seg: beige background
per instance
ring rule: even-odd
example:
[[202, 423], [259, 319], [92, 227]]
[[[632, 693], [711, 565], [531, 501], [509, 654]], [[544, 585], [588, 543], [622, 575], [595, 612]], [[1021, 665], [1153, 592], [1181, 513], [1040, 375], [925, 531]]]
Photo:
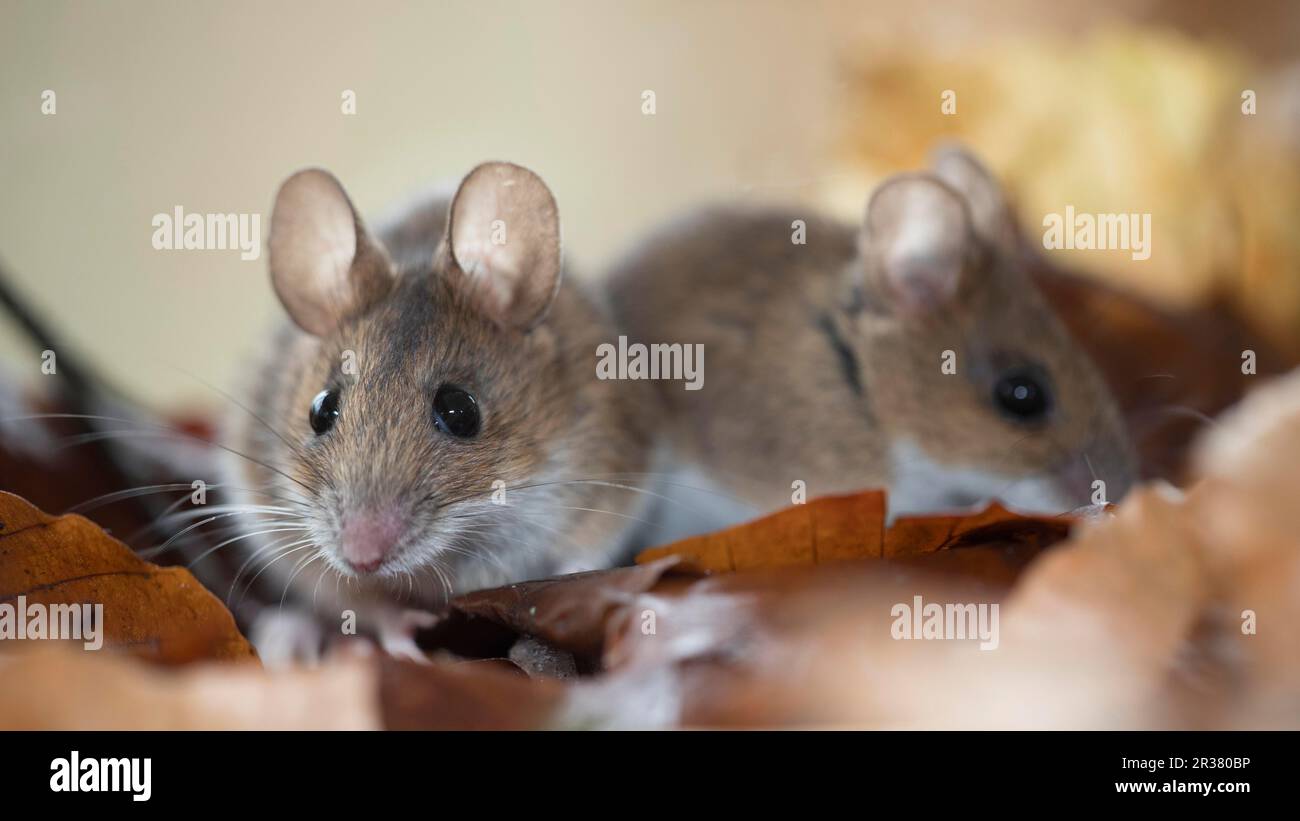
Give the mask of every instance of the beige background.
[[[329, 167], [344, 181], [362, 212], [371, 216], [429, 183], [452, 182], [477, 162], [494, 157], [525, 163], [540, 172], [558, 194], [570, 263], [589, 276], [650, 225], [695, 202], [723, 198], [813, 200], [826, 191], [844, 63], [858, 49], [906, 47], [905, 32], [940, 50], [965, 38], [1008, 34], [1042, 16], [1034, 3], [928, 5], [903, 12], [891, 3], [726, 2], [148, 3], [0, 2], [0, 257], [26, 297], [106, 374], [142, 398], [161, 403], [211, 402], [214, 395], [184, 373], [230, 387], [277, 313], [262, 258], [242, 263], [236, 251], [154, 251], [150, 219], [179, 205], [193, 212], [262, 212], [264, 234], [272, 195], [285, 175], [308, 164]], [[22, 375], [36, 375], [40, 359], [0, 318], [0, 361]], [[1057, 28], [1083, 28], [1119, 14], [1087, 5], [1053, 16]], [[57, 91], [58, 114], [40, 114], [42, 90]], [[344, 88], [358, 94], [357, 116], [339, 112]], [[658, 114], [641, 115], [641, 92], [656, 91]], [[1128, 13], [1161, 4], [1123, 3]]]

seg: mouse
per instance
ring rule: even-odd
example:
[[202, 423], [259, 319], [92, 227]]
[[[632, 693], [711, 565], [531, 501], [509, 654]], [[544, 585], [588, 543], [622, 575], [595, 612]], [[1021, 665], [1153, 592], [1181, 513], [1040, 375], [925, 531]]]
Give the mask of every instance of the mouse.
[[1059, 512], [1121, 499], [1135, 479], [1134, 450], [1109, 387], [1031, 283], [1009, 200], [994, 176], [964, 146], [946, 145], [931, 153], [929, 168], [892, 175], [872, 192], [856, 226], [798, 208], [720, 204], [696, 209], [649, 234], [614, 264], [608, 274], [609, 299], [626, 345], [698, 345], [705, 368], [697, 386], [666, 378], [652, 381], [681, 495], [716, 513], [703, 524], [682, 521], [664, 531], [660, 542], [738, 521], [816, 496], [886, 488], [890, 517], [966, 507], [992, 500], [1032, 512]]
[[490, 161], [469, 171], [451, 196], [432, 194], [403, 207], [370, 232], [337, 178], [323, 169], [303, 169], [283, 182], [275, 198], [268, 237], [270, 280], [287, 317], [266, 342], [239, 413], [233, 413], [223, 439], [232, 445], [225, 472], [243, 532], [244, 581], [263, 574], [286, 607], [270, 606], [251, 632], [264, 661], [310, 658], [320, 639], [303, 627], [314, 622], [335, 631], [350, 618], [378, 637], [386, 651], [419, 658], [412, 633], [431, 622], [426, 615], [459, 593], [557, 574], [605, 567], [616, 561], [647, 497], [641, 488], [652, 443], [649, 386], [597, 380], [591, 353], [612, 331], [607, 309], [586, 289], [563, 275], [560, 221], [555, 197], [537, 174], [517, 164]]

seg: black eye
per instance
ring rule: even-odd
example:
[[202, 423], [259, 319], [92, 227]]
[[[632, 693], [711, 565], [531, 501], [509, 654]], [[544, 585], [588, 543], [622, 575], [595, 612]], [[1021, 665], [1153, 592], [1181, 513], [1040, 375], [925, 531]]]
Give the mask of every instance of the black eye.
[[334, 390], [325, 390], [316, 395], [312, 403], [309, 414], [309, 420], [312, 428], [317, 435], [322, 435], [331, 429], [337, 421], [339, 414], [339, 393]]
[[460, 388], [444, 385], [438, 389], [433, 402], [433, 412], [435, 425], [439, 430], [459, 438], [469, 438], [477, 434], [480, 427], [480, 417], [476, 401], [472, 395]]
[[1021, 422], [1037, 422], [1042, 420], [1051, 408], [1052, 399], [1045, 379], [1030, 371], [1018, 370], [1004, 374], [994, 386], [994, 399], [1001, 410], [1010, 417]]

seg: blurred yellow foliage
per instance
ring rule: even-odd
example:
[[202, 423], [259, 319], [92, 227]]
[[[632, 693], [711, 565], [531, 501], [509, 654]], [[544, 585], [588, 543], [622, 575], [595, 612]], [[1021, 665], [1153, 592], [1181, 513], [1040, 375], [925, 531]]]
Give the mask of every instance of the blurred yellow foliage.
[[[865, 190], [894, 171], [922, 166], [929, 148], [948, 138], [968, 143], [1001, 177], [1011, 193], [1027, 237], [1041, 240], [1043, 217], [1072, 205], [1078, 213], [1151, 213], [1152, 258], [1135, 261], [1127, 250], [1044, 251], [1063, 266], [1092, 273], [1170, 305], [1199, 304], [1218, 294], [1229, 296], [1282, 345], [1300, 347], [1300, 125], [1293, 117], [1300, 87], [1297, 75], [1259, 69], [1244, 55], [1159, 29], [1109, 29], [1076, 39], [1043, 36], [996, 43], [940, 56], [913, 49], [868, 57], [851, 65], [846, 99], [843, 155], [849, 170], [826, 195], [844, 209], [861, 209]], [[1243, 114], [1243, 92], [1255, 91], [1258, 114]], [[944, 93], [955, 92], [956, 113], [942, 113]]]

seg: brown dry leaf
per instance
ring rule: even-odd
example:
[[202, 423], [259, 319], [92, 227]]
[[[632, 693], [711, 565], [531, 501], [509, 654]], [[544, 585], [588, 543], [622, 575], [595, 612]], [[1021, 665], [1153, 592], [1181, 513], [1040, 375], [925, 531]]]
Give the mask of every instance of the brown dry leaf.
[[257, 665], [202, 663], [180, 669], [151, 666], [118, 654], [88, 653], [39, 642], [24, 642], [28, 647], [0, 655], [0, 730], [152, 730], [163, 729], [231, 730], [380, 729], [379, 682], [373, 660], [339, 659], [320, 669], [268, 673]]
[[184, 568], [162, 568], [144, 561], [88, 520], [78, 515], [49, 516], [15, 495], [0, 491], [0, 602], [17, 605], [20, 595], [27, 606], [82, 603], [103, 604], [103, 648], [122, 649], [154, 661], [176, 664], [203, 659], [256, 660], [256, 653], [238, 630], [229, 611]]
[[559, 649], [590, 659], [598, 658], [603, 648], [607, 621], [614, 610], [624, 606], [636, 595], [654, 587], [664, 573], [680, 562], [675, 556], [631, 567], [622, 567], [515, 584], [460, 595], [451, 601], [449, 616], [437, 627], [444, 637], [470, 628], [466, 620], [485, 619], [518, 635], [538, 638]]
[[[1188, 510], [1214, 501], [1199, 492], [1187, 502], [1147, 487], [1119, 507], [1119, 514], [1085, 527], [1070, 541], [1040, 555], [1014, 586], [992, 583], [984, 575], [939, 575], [925, 572], [927, 560], [969, 552], [957, 549], [882, 561], [867, 560], [744, 571], [658, 585], [612, 617], [605, 658], [606, 688], [635, 693], [634, 681], [657, 681], [658, 697], [672, 702], [674, 718], [661, 726], [842, 726], [884, 728], [1129, 728], [1225, 726], [1200, 706], [1175, 697], [1191, 682], [1205, 684], [1188, 660], [1206, 651], [1197, 631], [1213, 608], [1211, 575], [1194, 539], [1197, 525]], [[983, 651], [976, 640], [900, 641], [893, 631], [897, 605], [919, 608], [925, 606], [999, 606], [991, 646]], [[653, 614], [654, 630], [645, 631], [647, 613]]]
[[[189, 727], [384, 726], [392, 728], [731, 727], [1024, 728], [1294, 727], [1300, 711], [1300, 663], [1295, 638], [1300, 612], [1300, 537], [1293, 503], [1300, 450], [1300, 380], [1300, 374], [1262, 391], [1223, 421], [1199, 451], [1200, 483], [1185, 495], [1160, 485], [1141, 487], [1108, 517], [1077, 527], [1069, 540], [1044, 554], [1040, 547], [1078, 519], [1020, 517], [996, 507], [968, 516], [902, 520], [880, 538], [878, 551], [868, 559], [790, 564], [789, 555], [817, 558], [813, 513], [767, 531], [804, 541], [779, 564], [705, 576], [683, 574], [671, 554], [650, 564], [515, 585], [459, 597], [444, 625], [458, 631], [492, 627], [502, 649], [520, 640], [599, 656], [593, 676], [530, 680], [515, 663], [492, 657], [422, 666], [382, 658], [283, 678], [238, 665], [159, 672], [117, 657], [50, 648], [0, 655], [0, 727]], [[1000, 605], [1000, 633], [987, 652], [975, 641], [907, 641], [894, 635], [895, 607], [925, 604]], [[842, 498], [837, 509], [842, 544], [851, 541], [857, 508]], [[1241, 629], [1246, 609], [1258, 616], [1258, 632]]]
[[680, 556], [684, 565], [704, 571], [728, 571], [796, 564], [810, 564], [840, 559], [881, 556], [885, 517], [885, 494], [881, 491], [867, 491], [856, 494], [818, 498], [802, 505], [796, 505], [728, 529], [682, 540], [665, 546], [648, 549], [637, 556], [636, 561], [642, 565], [667, 556]]
[[1220, 585], [1220, 610], [1224, 640], [1219, 652], [1238, 660], [1245, 684], [1233, 717], [1237, 726], [1270, 727], [1276, 715], [1288, 716], [1291, 727], [1300, 724], [1300, 593], [1300, 515], [1294, 506], [1299, 484], [1295, 466], [1300, 463], [1300, 370], [1261, 387], [1225, 416], [1195, 452], [1196, 471], [1215, 505], [1204, 505], [1198, 517], [1207, 558]]
[[0, 730], [218, 730], [531, 729], [551, 726], [567, 690], [555, 681], [531, 680], [517, 669], [495, 661], [421, 664], [387, 657], [338, 655], [317, 668], [270, 672], [255, 666], [202, 663], [180, 669], [151, 666], [121, 655], [82, 653], [46, 642], [0, 655]]
[[[949, 579], [897, 578], [898, 560], [751, 571], [710, 577], [669, 593], [656, 587], [622, 615], [605, 655], [614, 680], [660, 677], [660, 698], [672, 698], [678, 724], [739, 726], [840, 725], [884, 728], [1295, 728], [1300, 711], [1300, 656], [1295, 639], [1300, 623], [1300, 525], [1293, 503], [1298, 486], [1294, 465], [1300, 461], [1300, 378], [1298, 374], [1260, 391], [1225, 419], [1200, 449], [1201, 482], [1186, 494], [1158, 484], [1138, 489], [1109, 516], [1089, 524], [1033, 563], [1007, 596]], [[900, 641], [890, 634], [891, 608], [917, 595], [929, 603], [1000, 604], [998, 645], [985, 652], [971, 641]], [[908, 565], [969, 552], [963, 550], [908, 556]], [[639, 630], [644, 612], [655, 613], [656, 631]]]
[[565, 687], [553, 680], [534, 679], [494, 662], [423, 665], [384, 657], [379, 666], [380, 698], [384, 728], [396, 730], [487, 730], [540, 729], [551, 725], [566, 693]]
[[[608, 673], [605, 689], [637, 693], [639, 682], [657, 682], [658, 698], [640, 691], [641, 702], [671, 702], [675, 715], [663, 726], [730, 727], [812, 726], [884, 724], [890, 718], [864, 706], [859, 690], [889, 698], [907, 683], [895, 682], [886, 665], [894, 654], [937, 650], [891, 639], [892, 606], [921, 594], [927, 602], [999, 601], [1006, 586], [926, 572], [919, 562], [903, 566], [891, 560], [850, 560], [838, 563], [756, 569], [695, 579], [669, 577], [611, 619], [604, 666]], [[841, 686], [860, 700], [845, 699]]]
[[992, 544], [1020, 544], [1039, 549], [1064, 539], [1069, 535], [1074, 519], [1069, 516], [1041, 516], [1016, 513], [995, 502], [975, 513], [901, 517], [885, 532], [883, 557], [891, 558]]
[[977, 512], [917, 517], [901, 517], [886, 531], [886, 497], [884, 491], [875, 490], [852, 494], [819, 498], [725, 530], [686, 539], [642, 552], [636, 562], [647, 563], [668, 556], [681, 557], [684, 567], [706, 571], [724, 572], [855, 559], [896, 558], [980, 545], [1024, 545], [1036, 550], [1067, 537], [1073, 520], [1069, 517], [1032, 516], [1016, 513], [994, 503]]
[[1042, 556], [1026, 573], [1002, 609], [1000, 650], [987, 660], [970, 653], [949, 671], [962, 686], [950, 692], [937, 710], [934, 695], [943, 677], [936, 670], [927, 675], [929, 696], [911, 704], [915, 722], [934, 726], [1093, 728], [1187, 726], [1191, 717], [1170, 701], [1171, 686], [1187, 655], [1195, 651], [1195, 630], [1211, 602], [1212, 580], [1196, 539], [1192, 510], [1214, 501], [1201, 496], [1185, 499], [1170, 487], [1155, 485], [1134, 490], [1110, 519], [1083, 528], [1067, 543]]

